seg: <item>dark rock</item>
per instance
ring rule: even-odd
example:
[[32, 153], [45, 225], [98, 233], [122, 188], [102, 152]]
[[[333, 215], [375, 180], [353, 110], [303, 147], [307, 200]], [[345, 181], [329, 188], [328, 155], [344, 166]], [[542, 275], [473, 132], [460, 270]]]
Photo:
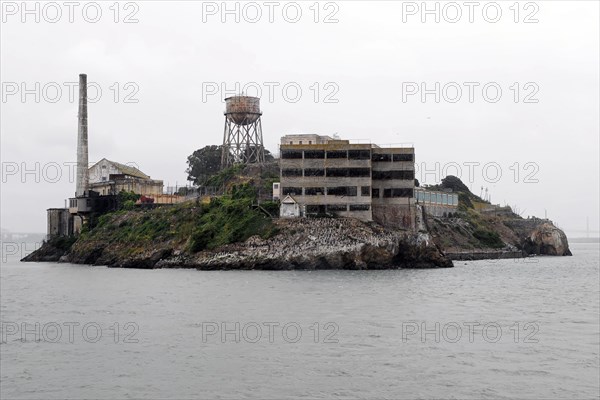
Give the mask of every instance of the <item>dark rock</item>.
[[558, 256], [571, 256], [572, 254], [569, 248], [567, 238], [564, 232], [549, 222], [544, 222], [534, 228], [528, 236], [524, 240], [522, 244], [523, 249], [529, 254], [549, 255]]
[[20, 260], [23, 262], [58, 262], [65, 254], [67, 250], [57, 248], [52, 243], [44, 242], [40, 248]]

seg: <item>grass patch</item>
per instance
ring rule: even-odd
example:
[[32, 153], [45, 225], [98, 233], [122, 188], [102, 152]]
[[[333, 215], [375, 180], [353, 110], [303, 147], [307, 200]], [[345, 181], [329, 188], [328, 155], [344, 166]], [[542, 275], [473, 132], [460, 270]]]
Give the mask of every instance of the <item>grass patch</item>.
[[188, 250], [193, 253], [204, 250], [210, 250], [223, 245], [246, 241], [250, 236], [259, 235], [264, 238], [271, 237], [276, 234], [276, 230], [273, 226], [272, 221], [261, 212], [251, 207], [253, 199], [243, 187], [233, 191], [232, 195], [213, 199], [206, 208], [197, 226], [191, 235], [188, 246]]
[[77, 239], [76, 237], [72, 236], [56, 236], [58, 237], [53, 237], [48, 240], [47, 243], [58, 249], [68, 252]]
[[204, 250], [214, 249], [222, 245], [246, 241], [250, 236], [258, 235], [266, 239], [274, 236], [279, 232], [271, 220], [261, 211], [252, 207], [256, 197], [256, 189], [248, 185], [233, 186], [229, 195], [214, 198], [207, 204], [188, 203], [147, 209], [121, 210], [98, 216], [94, 225], [85, 229], [79, 237], [80, 246], [110, 246], [125, 255], [137, 254], [145, 249], [165, 247], [178, 247], [192, 253]]
[[219, 188], [223, 186], [235, 177], [240, 175], [241, 171], [245, 168], [244, 164], [236, 164], [220, 171], [216, 174], [207, 179], [204, 186], [215, 187]]

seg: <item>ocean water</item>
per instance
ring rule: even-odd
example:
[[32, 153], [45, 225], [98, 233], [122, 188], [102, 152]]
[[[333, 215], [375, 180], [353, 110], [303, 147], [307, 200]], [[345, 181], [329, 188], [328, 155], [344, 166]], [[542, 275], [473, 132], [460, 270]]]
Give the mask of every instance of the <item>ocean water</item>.
[[131, 270], [48, 263], [20, 263], [14, 259], [3, 260], [0, 272], [2, 341], [0, 347], [2, 399], [117, 398], [436, 398], [599, 398], [599, 244], [572, 244], [573, 257], [457, 262], [454, 269], [367, 271], [249, 271]]

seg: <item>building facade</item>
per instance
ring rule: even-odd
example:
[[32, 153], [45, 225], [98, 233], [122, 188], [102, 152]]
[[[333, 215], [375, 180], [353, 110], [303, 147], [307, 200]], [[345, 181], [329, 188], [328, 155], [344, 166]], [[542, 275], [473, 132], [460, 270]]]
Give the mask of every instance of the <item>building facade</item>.
[[292, 135], [283, 137], [280, 149], [280, 174], [281, 196], [292, 195], [299, 205], [301, 215], [306, 216], [326, 213], [355, 218], [365, 221], [375, 221], [387, 226], [408, 229], [414, 228], [415, 223], [414, 178], [414, 147], [384, 148], [370, 144], [355, 144], [345, 140], [328, 139], [323, 143], [317, 144], [305, 143], [308, 135], [302, 135], [302, 143]]
[[418, 188], [414, 190], [417, 203], [423, 206], [426, 213], [438, 217], [446, 217], [454, 214], [458, 209], [458, 201], [459, 203], [458, 195], [451, 192], [446, 192], [430, 191], [423, 188]]
[[[152, 179], [137, 168], [108, 160], [104, 158], [88, 169], [88, 185], [82, 196], [70, 198], [68, 210], [72, 217], [72, 234], [79, 234], [86, 219], [94, 212], [105, 212], [116, 209], [118, 205], [118, 194], [122, 191], [131, 192], [153, 198], [154, 203], [172, 203], [176, 201], [163, 194], [163, 181]], [[57, 232], [63, 232], [60, 220], [57, 216], [59, 211], [48, 210], [48, 235]]]
[[163, 180], [154, 180], [135, 167], [111, 161], [104, 158], [89, 168], [89, 189], [97, 192], [101, 195], [115, 195], [122, 191], [131, 192], [142, 195], [150, 196], [154, 195], [158, 196], [163, 194]]

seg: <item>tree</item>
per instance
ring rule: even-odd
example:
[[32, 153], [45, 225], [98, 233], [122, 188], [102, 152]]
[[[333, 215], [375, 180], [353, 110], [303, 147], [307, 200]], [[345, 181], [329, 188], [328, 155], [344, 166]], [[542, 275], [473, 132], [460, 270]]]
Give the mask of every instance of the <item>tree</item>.
[[265, 148], [264, 150], [265, 158], [265, 162], [271, 162], [275, 161], [275, 160], [274, 156], [270, 153], [270, 151]]
[[221, 167], [222, 146], [218, 145], [210, 145], [196, 151], [188, 157], [187, 161], [188, 167], [186, 171], [188, 175], [188, 180], [193, 182], [195, 185], [202, 186], [206, 180], [220, 171]]
[[[185, 170], [188, 175], [187, 181], [192, 181], [195, 185], [200, 186], [205, 185], [207, 180], [216, 175], [221, 171], [221, 167], [222, 145], [210, 145], [197, 150], [187, 158], [188, 168]], [[273, 155], [266, 149], [264, 149], [266, 163], [275, 161]]]
[[451, 189], [455, 192], [464, 192], [468, 194], [471, 193], [467, 186], [457, 177], [452, 175], [449, 175], [442, 179], [441, 183], [440, 188]]

